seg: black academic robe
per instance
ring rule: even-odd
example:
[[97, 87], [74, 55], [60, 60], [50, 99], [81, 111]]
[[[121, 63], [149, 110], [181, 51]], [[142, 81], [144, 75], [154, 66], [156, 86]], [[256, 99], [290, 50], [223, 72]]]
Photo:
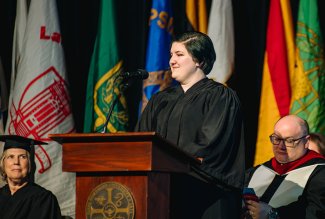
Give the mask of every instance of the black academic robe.
[[3, 219], [61, 219], [61, 213], [59, 205], [57, 200], [55, 196], [49, 191], [38, 185], [34, 183], [29, 183], [17, 191], [11, 196], [10, 190], [8, 185], [6, 185], [0, 189], [0, 218]]
[[239, 99], [233, 90], [225, 86], [210, 79], [205, 78], [195, 84], [189, 89], [185, 93], [180, 85], [169, 88], [152, 96], [143, 112], [139, 121], [136, 127], [136, 131], [153, 131], [177, 145], [181, 149], [194, 156], [203, 158], [203, 163], [198, 168], [212, 178], [219, 187], [227, 189], [236, 189], [241, 190], [244, 182], [245, 161], [243, 127], [242, 117]]
[[[247, 170], [246, 175], [245, 186], [253, 188], [260, 200], [270, 205], [277, 210], [281, 219], [288, 219], [292, 218], [299, 219], [318, 219], [325, 218], [325, 159], [316, 157], [300, 164], [293, 169], [282, 174], [276, 172], [271, 160], [263, 164]], [[310, 150], [306, 156], [316, 152], [311, 151]]]

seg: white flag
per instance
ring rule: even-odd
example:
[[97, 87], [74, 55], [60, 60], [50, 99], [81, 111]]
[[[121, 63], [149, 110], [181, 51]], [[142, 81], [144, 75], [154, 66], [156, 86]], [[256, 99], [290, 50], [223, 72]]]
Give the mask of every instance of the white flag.
[[226, 83], [230, 77], [232, 73], [234, 65], [234, 32], [233, 17], [232, 0], [213, 0], [211, 6], [208, 28], [208, 34], [214, 44], [214, 48], [216, 52], [216, 61], [211, 72], [208, 76], [213, 79], [221, 83]]
[[[23, 43], [25, 32], [27, 20], [27, 4], [26, 0], [17, 0], [17, 4], [15, 24], [13, 41], [12, 62], [11, 82], [11, 86], [10, 93], [11, 95], [13, 93], [15, 78], [16, 78], [17, 68], [19, 64], [20, 60]], [[11, 100], [13, 98], [10, 98], [10, 102]], [[11, 101], [10, 104], [11, 106]]]
[[[69, 96], [67, 88], [66, 73], [64, 55], [57, 11], [56, 0], [31, 0], [28, 13], [26, 9], [26, 0], [18, 0], [17, 6], [17, 16], [20, 16], [18, 10], [22, 10], [27, 12], [26, 24], [16, 24], [15, 42], [14, 51], [15, 77], [12, 77], [13, 90], [11, 88], [10, 102], [6, 132], [9, 134], [15, 134], [48, 142], [48, 145], [37, 145], [35, 148], [35, 157], [36, 165], [35, 182], [51, 191], [57, 196], [61, 209], [63, 215], [75, 217], [75, 173], [62, 172], [62, 146], [56, 142], [52, 141], [48, 138], [48, 133], [69, 133], [74, 132], [74, 125]], [[17, 18], [16, 22], [23, 20]]]

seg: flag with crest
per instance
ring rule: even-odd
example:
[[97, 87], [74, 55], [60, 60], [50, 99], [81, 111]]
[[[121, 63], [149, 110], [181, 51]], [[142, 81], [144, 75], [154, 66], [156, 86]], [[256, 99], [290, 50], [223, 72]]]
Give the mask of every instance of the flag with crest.
[[[84, 132], [100, 132], [104, 131], [113, 133], [127, 130], [128, 124], [127, 103], [122, 91], [122, 82], [119, 76], [122, 69], [122, 61], [119, 57], [117, 36], [116, 29], [116, 22], [114, 1], [110, 1], [102, 0], [101, 2], [97, 36], [94, 47], [88, 78], [84, 128]], [[112, 113], [108, 121], [107, 121], [110, 109]], [[115, 100], [116, 105], [112, 105]], [[107, 123], [106, 127], [103, 126]]]
[[308, 122], [311, 132], [318, 132], [325, 135], [325, 69], [324, 50], [323, 37], [320, 29], [318, 8], [316, 0], [300, 0], [298, 15], [296, 39], [296, 66], [294, 74], [292, 78], [292, 96], [290, 112], [291, 114], [295, 114], [303, 118]]

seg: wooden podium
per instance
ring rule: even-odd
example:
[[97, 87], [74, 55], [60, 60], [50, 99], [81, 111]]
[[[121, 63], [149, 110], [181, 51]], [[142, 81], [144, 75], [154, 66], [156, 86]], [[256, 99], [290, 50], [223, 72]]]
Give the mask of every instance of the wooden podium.
[[125, 218], [148, 219], [165, 219], [170, 218], [169, 210], [171, 197], [170, 190], [170, 184], [171, 174], [176, 173], [189, 173], [191, 164], [198, 164], [197, 160], [181, 151], [173, 145], [162, 138], [158, 135], [152, 132], [130, 132], [128, 133], [104, 134], [99, 133], [83, 134], [50, 134], [50, 138], [62, 144], [63, 150], [62, 154], [63, 171], [76, 173], [76, 219], [92, 218], [92, 215], [106, 215], [101, 218]]

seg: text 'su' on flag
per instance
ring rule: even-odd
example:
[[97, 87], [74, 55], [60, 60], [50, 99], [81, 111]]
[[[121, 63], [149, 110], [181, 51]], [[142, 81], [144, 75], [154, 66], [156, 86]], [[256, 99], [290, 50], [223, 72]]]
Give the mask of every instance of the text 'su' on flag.
[[294, 72], [294, 42], [291, 9], [288, 1], [274, 0], [270, 0], [270, 5], [267, 29], [266, 49], [265, 53], [263, 73], [262, 86], [258, 124], [258, 132], [254, 165], [259, 164], [268, 160], [273, 156], [272, 145], [269, 140], [269, 137], [273, 132], [274, 125], [279, 118], [288, 114], [289, 114], [291, 97], [290, 76], [290, 72]]
[[170, 51], [169, 51], [171, 40], [173, 33], [173, 22], [174, 20], [170, 0], [155, 0], [152, 5], [150, 18], [149, 25], [149, 33], [146, 54], [146, 69], [149, 73], [149, 78], [143, 81], [143, 95], [140, 107], [141, 112], [142, 112], [152, 95], [164, 89], [172, 84], [172, 80], [169, 68]]

